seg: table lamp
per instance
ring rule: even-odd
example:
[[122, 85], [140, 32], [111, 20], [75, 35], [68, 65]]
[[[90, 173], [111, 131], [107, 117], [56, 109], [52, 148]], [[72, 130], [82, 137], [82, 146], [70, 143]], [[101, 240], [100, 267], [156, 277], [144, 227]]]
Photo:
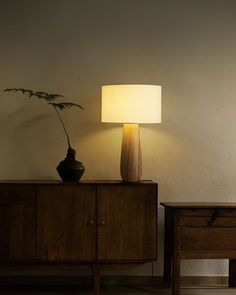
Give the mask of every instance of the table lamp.
[[102, 86], [102, 109], [101, 118], [102, 122], [119, 123], [123, 123], [123, 130], [121, 154], [120, 165], [120, 171], [123, 182], [137, 182], [141, 180], [142, 166], [142, 162], [140, 141], [139, 123], [161, 123], [161, 86], [157, 85], [126, 84], [121, 85], [106, 85]]

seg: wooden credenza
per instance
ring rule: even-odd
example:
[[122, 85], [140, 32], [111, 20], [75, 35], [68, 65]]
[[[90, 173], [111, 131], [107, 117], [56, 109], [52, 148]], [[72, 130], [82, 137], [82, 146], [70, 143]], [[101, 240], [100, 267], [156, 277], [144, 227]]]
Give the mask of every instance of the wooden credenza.
[[171, 203], [161, 203], [165, 208], [165, 236], [164, 259], [164, 286], [167, 287], [171, 286], [171, 276], [172, 278], [172, 295], [179, 295], [180, 289], [180, 259], [229, 259], [229, 287], [236, 287], [236, 203], [214, 203], [194, 202], [190, 203], [178, 202]]
[[71, 268], [81, 265], [88, 265], [93, 270], [94, 293], [99, 295], [99, 270], [104, 267], [128, 267], [152, 261], [157, 259], [157, 184], [150, 181], [130, 184], [117, 181], [103, 182], [92, 182], [64, 183], [56, 182], [0, 182], [0, 266], [12, 266], [16, 265], [21, 267], [36, 266], [52, 267], [59, 269], [64, 267]]

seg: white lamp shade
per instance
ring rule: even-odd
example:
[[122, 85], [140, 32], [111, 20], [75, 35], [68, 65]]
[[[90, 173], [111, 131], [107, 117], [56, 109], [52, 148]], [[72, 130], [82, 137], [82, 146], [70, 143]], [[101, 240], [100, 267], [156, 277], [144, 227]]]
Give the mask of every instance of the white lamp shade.
[[161, 123], [161, 86], [157, 85], [148, 85], [134, 84], [130, 85], [127, 84], [123, 85], [106, 85], [102, 86], [102, 122], [127, 123]]

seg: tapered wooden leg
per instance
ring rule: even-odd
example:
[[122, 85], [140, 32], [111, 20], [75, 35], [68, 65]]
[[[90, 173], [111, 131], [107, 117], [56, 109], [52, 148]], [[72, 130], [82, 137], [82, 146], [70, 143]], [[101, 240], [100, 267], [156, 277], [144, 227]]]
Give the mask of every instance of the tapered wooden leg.
[[179, 295], [180, 293], [180, 259], [178, 257], [174, 257], [172, 261], [173, 261], [172, 266], [172, 295]]
[[167, 208], [165, 208], [165, 224], [164, 249], [164, 267], [163, 286], [165, 288], [169, 288], [171, 285], [171, 245], [170, 234], [171, 234], [170, 230], [171, 230], [170, 226], [170, 222]]
[[230, 259], [229, 262], [229, 287], [236, 287], [236, 259]]
[[100, 264], [92, 264], [92, 265], [91, 269], [92, 267], [93, 283], [94, 295], [99, 295], [100, 283]]
[[172, 295], [179, 295], [180, 293], [180, 252], [181, 246], [180, 235], [179, 216], [176, 212], [173, 218], [173, 242], [174, 246], [172, 248]]

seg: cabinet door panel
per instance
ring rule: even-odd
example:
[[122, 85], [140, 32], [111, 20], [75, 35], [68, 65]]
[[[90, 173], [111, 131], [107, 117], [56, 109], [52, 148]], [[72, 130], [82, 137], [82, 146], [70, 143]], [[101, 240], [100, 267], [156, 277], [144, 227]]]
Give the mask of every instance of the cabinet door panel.
[[156, 259], [157, 207], [157, 200], [156, 185], [129, 184], [116, 185], [100, 185], [98, 189], [98, 259], [105, 260], [141, 260]]
[[42, 185], [38, 187], [38, 246], [37, 255], [39, 259], [55, 261], [56, 260], [62, 260], [66, 261], [71, 260], [92, 260], [96, 258], [96, 189], [94, 186], [84, 185], [63, 184], [61, 185]]
[[0, 185], [0, 235], [1, 239], [0, 246], [0, 260], [8, 261], [15, 260], [30, 260], [35, 258], [36, 250], [36, 220], [35, 197], [35, 192], [34, 187], [29, 185], [25, 191], [24, 190], [25, 186], [21, 185], [14, 185], [10, 186]]

